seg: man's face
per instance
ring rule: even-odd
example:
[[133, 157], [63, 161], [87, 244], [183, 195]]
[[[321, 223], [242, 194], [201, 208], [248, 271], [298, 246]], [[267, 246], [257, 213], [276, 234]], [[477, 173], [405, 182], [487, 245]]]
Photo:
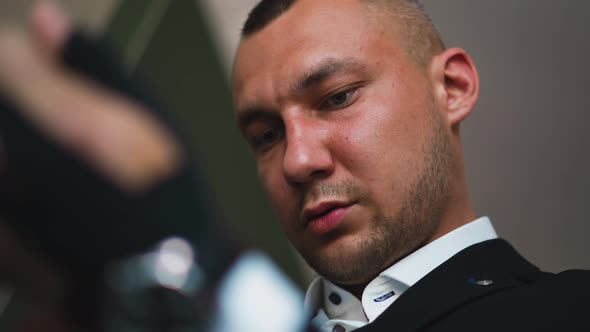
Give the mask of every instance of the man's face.
[[233, 89], [239, 126], [255, 153], [260, 179], [269, 196], [288, 237], [312, 267], [331, 281], [347, 285], [364, 282], [377, 274], [402, 256], [428, 240], [433, 235], [446, 203], [449, 173], [453, 163], [450, 157], [449, 136], [432, 97], [428, 71], [407, 60], [399, 40], [392, 29], [369, 17], [365, 7], [354, 0], [300, 0], [293, 7], [262, 30], [245, 39], [238, 50], [233, 75]]

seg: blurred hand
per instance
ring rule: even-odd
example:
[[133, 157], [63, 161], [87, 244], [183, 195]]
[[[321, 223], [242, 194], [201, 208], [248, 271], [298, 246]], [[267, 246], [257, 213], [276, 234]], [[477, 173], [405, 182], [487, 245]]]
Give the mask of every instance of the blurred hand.
[[[166, 130], [137, 103], [79, 76], [61, 65], [59, 59], [61, 51], [70, 34], [71, 27], [69, 18], [54, 2], [46, 0], [37, 2], [32, 10], [29, 30], [25, 31], [12, 26], [0, 25], [0, 93], [11, 100], [29, 121], [48, 137], [82, 160], [121, 189], [131, 193], [148, 190], [151, 186], [173, 175], [183, 159], [177, 144]], [[4, 226], [0, 219], [0, 285], [8, 284], [26, 292], [46, 315], [47, 319], [33, 319], [31, 325], [27, 324], [22, 331], [66, 331], [61, 319], [60, 309], [65, 297], [67, 285], [63, 272], [51, 265], [28, 244]], [[0, 176], [3, 171], [2, 141], [0, 132]]]
[[71, 29], [68, 17], [55, 3], [47, 0], [38, 2], [32, 12], [29, 32], [7, 26], [0, 28], [0, 91], [14, 102], [27, 118], [44, 133], [121, 188], [129, 192], [143, 191], [160, 180], [174, 173], [181, 160], [179, 149], [169, 134], [147, 113], [136, 103], [77, 75], [60, 65], [59, 59], [60, 51], [67, 40]]

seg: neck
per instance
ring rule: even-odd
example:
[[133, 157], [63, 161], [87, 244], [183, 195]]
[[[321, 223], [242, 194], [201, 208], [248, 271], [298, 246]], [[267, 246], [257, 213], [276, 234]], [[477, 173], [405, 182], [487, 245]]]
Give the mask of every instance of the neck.
[[369, 283], [362, 283], [364, 284], [355, 285], [349, 286], [351, 285], [345, 286], [339, 286], [341, 287], [349, 292], [353, 295], [358, 299], [361, 300], [364, 290], [368, 284]]
[[447, 203], [443, 213], [441, 216], [437, 227], [430, 237], [423, 245], [427, 244], [460, 227], [476, 219], [476, 214], [471, 201], [465, 176], [462, 156], [460, 153], [459, 160], [461, 166], [457, 169], [451, 182], [453, 184], [448, 193]]

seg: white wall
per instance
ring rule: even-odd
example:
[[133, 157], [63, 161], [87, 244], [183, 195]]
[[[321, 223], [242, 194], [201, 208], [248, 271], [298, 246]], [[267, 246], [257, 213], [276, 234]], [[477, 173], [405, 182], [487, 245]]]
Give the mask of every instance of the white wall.
[[590, 39], [586, 36], [590, 28], [590, 2], [581, 0], [497, 0], [493, 1], [455, 0], [436, 1], [430, 0], [426, 4], [447, 41], [448, 46], [460, 45], [468, 49], [476, 60], [482, 81], [480, 102], [474, 113], [464, 125], [464, 139], [470, 187], [479, 212], [491, 216], [501, 235], [509, 239], [530, 259], [544, 268], [554, 271], [576, 267], [590, 268], [590, 251], [588, 214], [590, 179], [590, 100], [587, 93], [590, 88]]

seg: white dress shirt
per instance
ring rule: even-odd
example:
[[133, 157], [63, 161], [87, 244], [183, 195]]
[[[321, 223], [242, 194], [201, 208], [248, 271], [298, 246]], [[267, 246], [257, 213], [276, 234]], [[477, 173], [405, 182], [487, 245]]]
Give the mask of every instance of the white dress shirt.
[[323, 332], [349, 332], [361, 327], [373, 321], [381, 314], [406, 290], [437, 267], [462, 250], [474, 244], [498, 237], [488, 217], [481, 217], [448, 233], [407, 256], [382, 272], [366, 286], [360, 300], [350, 293], [327, 280], [320, 277], [316, 278], [310, 285], [306, 293], [305, 304], [308, 310], [316, 314], [312, 320], [313, 324]]

